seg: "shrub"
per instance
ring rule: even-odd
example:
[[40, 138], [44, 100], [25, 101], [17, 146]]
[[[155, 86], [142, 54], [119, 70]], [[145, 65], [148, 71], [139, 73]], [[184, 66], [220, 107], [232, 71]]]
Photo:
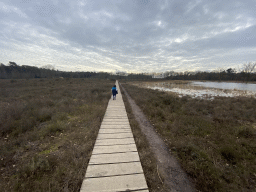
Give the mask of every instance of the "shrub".
[[44, 107], [40, 109], [39, 110], [37, 115], [37, 119], [39, 122], [43, 122], [51, 120], [53, 111], [52, 110], [51, 108]]
[[18, 80], [13, 80], [13, 79], [9, 81], [12, 83], [16, 83], [17, 81]]
[[44, 130], [43, 129], [43, 133], [44, 131], [43, 136], [54, 134], [62, 131], [65, 129], [66, 129], [67, 125], [63, 122], [57, 121], [58, 122], [54, 122], [46, 126]]
[[256, 130], [251, 127], [246, 126], [246, 128], [244, 125], [238, 133], [238, 136], [241, 137], [247, 138], [251, 138], [256, 136]]
[[234, 148], [234, 147], [229, 146], [225, 146], [220, 149], [221, 154], [225, 159], [231, 163], [235, 163], [237, 159], [237, 157], [238, 157], [236, 153], [237, 153]]

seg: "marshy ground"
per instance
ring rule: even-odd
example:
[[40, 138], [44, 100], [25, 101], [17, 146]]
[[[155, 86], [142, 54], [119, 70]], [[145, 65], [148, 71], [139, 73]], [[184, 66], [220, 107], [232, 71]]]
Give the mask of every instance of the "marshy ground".
[[256, 99], [252, 97], [216, 97], [210, 100], [190, 97], [189, 96], [179, 97], [175, 95], [160, 91], [142, 88], [126, 83], [122, 83], [124, 87], [139, 106], [165, 142], [169, 149], [171, 154], [175, 155], [182, 167], [193, 181], [198, 191], [255, 191], [256, 187], [256, 105]]
[[[249, 84], [245, 83], [227, 82], [211, 82], [207, 81], [203, 82], [201, 81], [192, 81], [172, 80], [168, 80], [170, 81], [144, 82], [139, 82], [131, 83], [137, 86], [157, 90], [169, 92], [171, 94], [179, 96], [179, 97], [188, 96], [195, 98], [213, 99], [213, 98], [217, 96], [228, 97], [236, 97], [240, 96], [247, 97], [255, 97], [256, 99], [256, 84], [249, 83]], [[202, 86], [206, 83], [209, 87]]]

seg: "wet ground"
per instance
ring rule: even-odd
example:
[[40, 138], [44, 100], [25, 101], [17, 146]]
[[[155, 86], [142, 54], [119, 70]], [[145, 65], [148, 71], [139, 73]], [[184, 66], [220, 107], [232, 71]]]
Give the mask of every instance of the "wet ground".
[[181, 81], [167, 81], [165, 82], [148, 82], [136, 84], [134, 84], [138, 86], [161, 91], [169, 92], [172, 94], [178, 95], [180, 97], [186, 96], [190, 96], [193, 98], [214, 99], [213, 98], [218, 96], [225, 97], [237, 97], [241, 96], [250, 97], [256, 97], [256, 84], [229, 83], [221, 82], [223, 83], [213, 82], [203, 82]]

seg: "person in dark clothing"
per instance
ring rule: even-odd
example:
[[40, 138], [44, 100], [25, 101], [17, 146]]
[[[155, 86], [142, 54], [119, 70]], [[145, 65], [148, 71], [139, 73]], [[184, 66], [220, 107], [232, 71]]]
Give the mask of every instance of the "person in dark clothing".
[[116, 95], [118, 92], [117, 88], [116, 90], [116, 86], [115, 84], [112, 88], [113, 101], [114, 100], [116, 100]]

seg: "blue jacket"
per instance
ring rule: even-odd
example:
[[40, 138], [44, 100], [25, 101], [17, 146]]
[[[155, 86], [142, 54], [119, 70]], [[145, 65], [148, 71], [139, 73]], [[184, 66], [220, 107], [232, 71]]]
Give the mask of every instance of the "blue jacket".
[[116, 87], [112, 87], [112, 94], [116, 94], [117, 92], [117, 91]]

